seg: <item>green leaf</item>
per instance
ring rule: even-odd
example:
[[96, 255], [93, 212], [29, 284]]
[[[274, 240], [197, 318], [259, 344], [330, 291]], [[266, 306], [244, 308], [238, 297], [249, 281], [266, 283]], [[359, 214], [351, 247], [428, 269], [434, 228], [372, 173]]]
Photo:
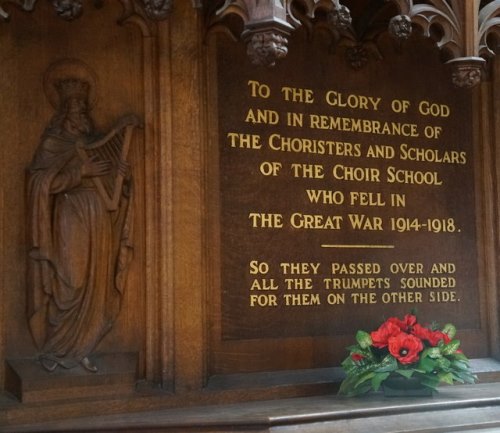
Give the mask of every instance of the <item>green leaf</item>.
[[458, 340], [452, 340], [451, 342], [447, 344], [442, 347], [441, 351], [443, 354], [444, 355], [450, 355], [455, 353], [458, 349], [460, 345], [460, 341]]
[[421, 358], [420, 363], [419, 361], [418, 368], [421, 370], [425, 371], [426, 373], [430, 373], [434, 371], [436, 367], [436, 361], [431, 358], [425, 357], [426, 358]]
[[430, 358], [438, 358], [442, 356], [441, 349], [438, 347], [429, 347], [424, 350], [420, 356], [421, 359], [429, 357]]
[[386, 355], [382, 361], [377, 365], [375, 366], [374, 371], [378, 373], [386, 372], [390, 372], [394, 371], [398, 368], [398, 364], [395, 358], [391, 355]]
[[355, 388], [374, 377], [376, 373], [372, 371], [369, 371], [362, 374], [354, 385], [354, 389]]
[[411, 378], [413, 375], [415, 371], [414, 369], [396, 369], [395, 372], [407, 378]]
[[451, 361], [444, 357], [440, 357], [442, 358], [438, 358], [434, 361], [436, 362], [436, 366], [438, 369], [447, 370], [449, 369], [451, 365]]
[[453, 339], [456, 334], [456, 327], [452, 324], [449, 323], [445, 325], [442, 330], [443, 333], [447, 334], [450, 339]]
[[382, 382], [390, 375], [390, 372], [386, 372], [382, 373], [376, 373], [374, 377], [371, 380], [371, 386], [374, 391], [378, 391]]
[[450, 373], [439, 373], [438, 376], [439, 380], [442, 382], [452, 385], [453, 383], [453, 375]]
[[364, 331], [359, 330], [356, 334], [356, 340], [360, 346], [361, 348], [365, 349], [372, 345], [372, 340], [370, 334]]
[[465, 371], [469, 371], [470, 369], [468, 362], [460, 361], [462, 360], [458, 360], [454, 359], [456, 360], [451, 361], [451, 367], [458, 370]]
[[421, 381], [421, 384], [428, 387], [433, 389], [436, 390], [438, 386], [440, 381], [438, 377], [436, 375], [432, 376], [430, 376], [426, 375], [426, 377], [425, 375]]
[[469, 360], [464, 354], [459, 352], [456, 352], [452, 354], [452, 355], [454, 359], [463, 361], [468, 363], [469, 361]]

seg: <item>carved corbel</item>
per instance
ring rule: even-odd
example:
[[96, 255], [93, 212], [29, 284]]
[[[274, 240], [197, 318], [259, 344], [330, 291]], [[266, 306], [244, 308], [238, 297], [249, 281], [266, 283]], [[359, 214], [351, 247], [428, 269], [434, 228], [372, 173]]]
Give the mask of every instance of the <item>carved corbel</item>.
[[461, 57], [459, 58], [450, 60], [446, 63], [452, 67], [452, 81], [455, 86], [461, 88], [472, 88], [481, 82], [482, 74], [486, 61], [486, 60], [480, 57]]
[[247, 45], [247, 53], [253, 63], [257, 65], [273, 66], [277, 60], [286, 56], [288, 49], [288, 37], [294, 28], [288, 21], [287, 11], [281, 0], [226, 0], [222, 6], [210, 17], [209, 30], [226, 27], [224, 23], [226, 19], [236, 16], [243, 22], [244, 28], [240, 35], [236, 34], [231, 28], [224, 28], [236, 39], [242, 39]]

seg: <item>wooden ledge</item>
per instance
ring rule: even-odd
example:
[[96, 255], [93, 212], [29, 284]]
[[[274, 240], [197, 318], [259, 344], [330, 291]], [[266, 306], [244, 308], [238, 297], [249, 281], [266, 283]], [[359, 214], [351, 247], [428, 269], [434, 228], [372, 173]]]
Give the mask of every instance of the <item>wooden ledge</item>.
[[439, 394], [429, 398], [387, 398], [378, 393], [359, 398], [344, 398], [333, 395], [291, 399], [177, 409], [170, 409], [82, 418], [40, 424], [5, 427], [2, 431], [6, 433], [35, 432], [159, 432], [268, 432], [341, 433], [424, 432], [428, 433], [469, 431], [489, 429], [500, 432], [500, 387], [497, 383], [441, 387]]

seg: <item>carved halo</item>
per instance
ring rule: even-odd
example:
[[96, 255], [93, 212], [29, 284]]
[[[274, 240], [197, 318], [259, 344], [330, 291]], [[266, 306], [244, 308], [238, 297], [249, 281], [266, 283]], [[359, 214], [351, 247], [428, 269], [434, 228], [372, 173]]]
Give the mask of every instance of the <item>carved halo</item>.
[[59, 94], [55, 86], [60, 80], [68, 79], [72, 78], [87, 82], [89, 85], [89, 93], [88, 102], [89, 108], [94, 107], [97, 101], [97, 95], [96, 91], [97, 87], [97, 76], [93, 70], [86, 64], [80, 60], [76, 59], [61, 59], [52, 64], [47, 70], [44, 75], [43, 82], [44, 91], [48, 100], [54, 109], [58, 109], [60, 101]]

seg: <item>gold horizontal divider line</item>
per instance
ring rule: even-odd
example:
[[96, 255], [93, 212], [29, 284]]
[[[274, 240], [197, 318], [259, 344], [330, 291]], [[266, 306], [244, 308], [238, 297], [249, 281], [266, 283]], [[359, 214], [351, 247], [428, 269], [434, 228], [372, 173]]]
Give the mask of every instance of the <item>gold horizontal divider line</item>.
[[324, 248], [338, 248], [349, 249], [347, 248], [356, 249], [393, 249], [396, 247], [393, 245], [376, 245], [350, 244], [322, 244], [321, 247]]

